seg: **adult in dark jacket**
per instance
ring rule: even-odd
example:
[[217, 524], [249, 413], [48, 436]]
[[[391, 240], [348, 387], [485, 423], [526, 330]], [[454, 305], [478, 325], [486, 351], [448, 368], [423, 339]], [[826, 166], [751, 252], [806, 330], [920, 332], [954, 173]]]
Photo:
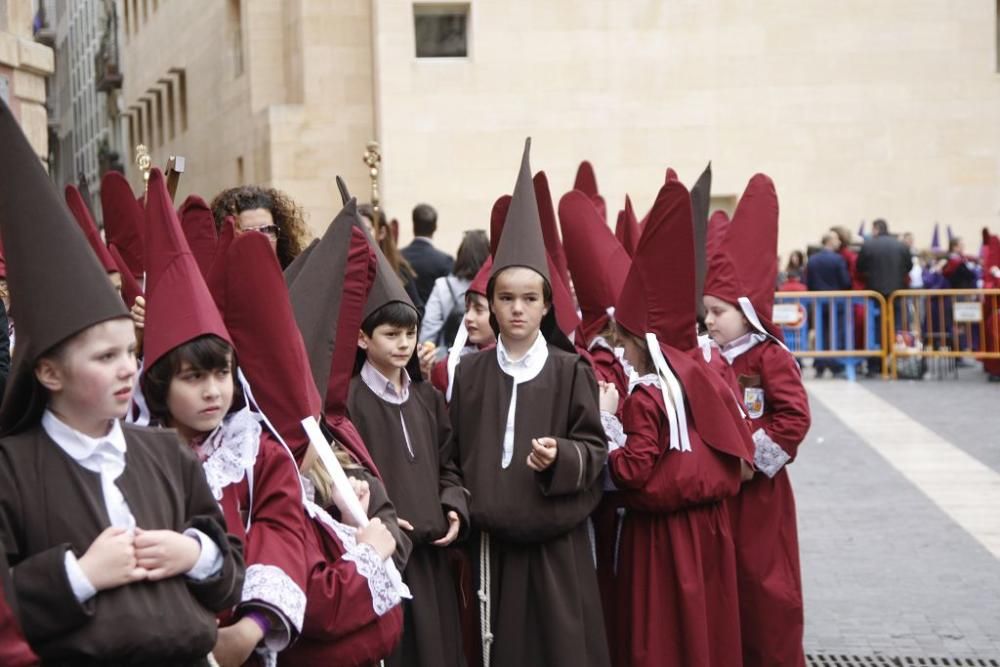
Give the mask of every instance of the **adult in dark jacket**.
[[437, 214], [434, 208], [426, 204], [420, 204], [413, 209], [412, 215], [414, 239], [411, 244], [401, 249], [401, 253], [416, 273], [416, 289], [422, 303], [426, 303], [432, 291], [436, 280], [451, 273], [455, 261], [452, 257], [434, 246], [432, 238], [437, 228]]
[[[806, 283], [810, 291], [830, 291], [849, 290], [851, 286], [851, 278], [846, 259], [838, 253], [840, 242], [839, 237], [831, 231], [822, 236], [822, 249], [810, 257]], [[847, 338], [845, 301], [837, 300], [832, 307], [820, 305], [822, 315], [826, 318], [836, 317], [836, 327], [832, 334], [836, 349], [844, 349], [844, 344]], [[818, 377], [828, 368], [835, 376], [845, 369], [839, 360], [817, 358], [814, 365]], [[831, 330], [829, 322], [824, 322], [823, 333], [829, 338]]]
[[[857, 269], [864, 279], [868, 289], [878, 292], [887, 298], [895, 291], [906, 288], [908, 284], [908, 275], [913, 263], [910, 252], [906, 245], [897, 239], [889, 235], [887, 223], [882, 219], [876, 219], [873, 223], [873, 236], [865, 241], [858, 256]], [[881, 361], [877, 358], [870, 358], [869, 363], [869, 376], [879, 372]], [[895, 332], [889, 332], [890, 339], [895, 339]], [[896, 318], [898, 322], [900, 313], [896, 311]]]

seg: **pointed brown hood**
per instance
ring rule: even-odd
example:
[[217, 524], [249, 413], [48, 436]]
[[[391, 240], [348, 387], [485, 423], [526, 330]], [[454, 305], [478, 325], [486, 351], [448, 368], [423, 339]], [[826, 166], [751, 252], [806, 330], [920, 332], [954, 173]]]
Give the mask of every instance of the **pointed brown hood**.
[[34, 367], [39, 357], [59, 343], [97, 323], [129, 315], [122, 300], [117, 294], [80, 228], [72, 217], [6, 103], [0, 101], [0, 144], [3, 154], [0, 164], [0, 235], [4, 249], [13, 311], [17, 316], [17, 345], [0, 414], [0, 435], [16, 432], [38, 422], [46, 400], [45, 392], [34, 378]]
[[692, 223], [694, 232], [695, 262], [695, 296], [697, 313], [700, 320], [705, 316], [702, 300], [703, 287], [707, 270], [707, 253], [706, 248], [708, 228], [708, 219], [712, 176], [711, 163], [709, 163], [691, 190]]

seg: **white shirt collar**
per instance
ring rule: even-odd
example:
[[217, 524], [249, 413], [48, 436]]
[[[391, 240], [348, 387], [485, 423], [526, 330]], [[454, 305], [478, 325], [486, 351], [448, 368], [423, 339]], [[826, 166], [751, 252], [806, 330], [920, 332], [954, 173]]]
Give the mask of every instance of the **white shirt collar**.
[[738, 357], [754, 347], [768, 338], [765, 334], [753, 331], [737, 338], [721, 347], [721, 353], [730, 364]]
[[523, 382], [533, 378], [543, 369], [548, 356], [548, 344], [541, 332], [539, 331], [532, 345], [522, 358], [515, 360], [511, 359], [511, 356], [503, 342], [502, 335], [497, 338], [497, 360], [502, 371], [514, 378], [516, 382]]
[[123, 469], [127, 445], [118, 419], [113, 420], [108, 433], [100, 438], [93, 438], [78, 431], [63, 422], [47, 408], [42, 415], [41, 425], [51, 439], [69, 456], [89, 470], [100, 472], [101, 465], [95, 462], [94, 455], [100, 451], [100, 458], [117, 463]]
[[390, 403], [401, 404], [408, 400], [411, 380], [406, 369], [402, 369], [402, 386], [401, 391], [397, 392], [395, 385], [371, 364], [367, 360], [363, 366], [360, 373], [362, 379], [365, 383], [377, 396]]

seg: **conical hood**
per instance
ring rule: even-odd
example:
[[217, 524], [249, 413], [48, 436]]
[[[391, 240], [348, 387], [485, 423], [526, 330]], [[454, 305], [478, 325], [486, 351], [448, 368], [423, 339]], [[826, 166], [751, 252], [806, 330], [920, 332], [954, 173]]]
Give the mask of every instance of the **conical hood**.
[[[726, 212], [722, 210], [717, 210], [711, 214], [708, 223], [706, 237], [706, 258], [707, 264], [719, 249], [726, 234], [730, 220]], [[706, 265], [706, 276], [708, 268]]]
[[692, 214], [692, 221], [694, 232], [695, 254], [695, 303], [699, 319], [703, 318], [705, 313], [702, 301], [703, 288], [707, 269], [707, 255], [706, 248], [708, 228], [708, 219], [710, 203], [712, 174], [711, 169], [711, 163], [709, 163], [691, 190]]
[[563, 233], [563, 240], [577, 298], [583, 317], [581, 332], [585, 347], [609, 322], [608, 310], [615, 306], [629, 270], [631, 262], [628, 254], [602, 219], [591, 198], [582, 192], [573, 191], [563, 196], [559, 204], [559, 218]]
[[935, 222], [933, 230], [932, 237], [930, 248], [934, 251], [941, 251], [939, 223]]
[[346, 415], [347, 390], [354, 366], [357, 337], [363, 318], [364, 307], [375, 278], [376, 258], [365, 234], [357, 210], [356, 200], [351, 199], [333, 220], [304, 263], [299, 266], [294, 283], [289, 286], [289, 297], [295, 319], [304, 341], [312, 379], [319, 392], [325, 415]]
[[538, 205], [540, 222], [545, 245], [545, 250], [563, 282], [567, 286], [571, 284], [565, 252], [559, 234], [553, 202], [547, 178], [543, 170], [534, 176], [533, 184]]
[[615, 319], [622, 327], [638, 337], [652, 332], [662, 344], [684, 351], [696, 347], [696, 312], [694, 300], [694, 283], [695, 261], [690, 194], [679, 181], [671, 180], [661, 188], [649, 216], [615, 309]]
[[[576, 331], [581, 322], [576, 310], [576, 306], [568, 286], [560, 277], [551, 259], [543, 248], [543, 253], [550, 278], [543, 276], [549, 284], [552, 292], [552, 307], [543, 319], [541, 326], [541, 331], [548, 341], [570, 351], [577, 351], [569, 339], [570, 335]], [[504, 224], [495, 224], [495, 220], [509, 220], [508, 209], [514, 198], [505, 195], [496, 201], [491, 216], [491, 232], [502, 238], [505, 228]], [[493, 317], [490, 322], [495, 333], [499, 334], [498, 325]], [[496, 275], [496, 261], [494, 257], [490, 280]], [[499, 238], [494, 242], [491, 238], [491, 242], [499, 243]]]
[[489, 279], [492, 272], [492, 257], [487, 257], [486, 260], [471, 282], [466, 291], [474, 293], [486, 297]]
[[[764, 174], [756, 174], [750, 180], [739, 202], [719, 248], [709, 260], [709, 267], [703, 294], [711, 295], [741, 307], [753, 326], [781, 340], [780, 330], [771, 323], [777, 270], [778, 202], [773, 181]], [[741, 299], [748, 301], [753, 311], [748, 313], [747, 304], [741, 303]]]
[[600, 194], [595, 173], [592, 165], [589, 161], [585, 160], [579, 164], [574, 183], [573, 189], [582, 192], [589, 197], [599, 213], [602, 220], [606, 225], [607, 217], [606, 202]]
[[304, 341], [312, 379], [319, 392], [325, 424], [337, 440], [367, 469], [377, 475], [377, 470], [357, 430], [347, 417], [347, 396], [356, 357], [358, 331], [361, 327], [363, 310], [376, 274], [376, 258], [373, 247], [358, 214], [356, 201], [351, 198], [314, 246], [307, 260], [296, 269], [293, 283], [289, 285], [289, 295], [295, 318]]
[[86, 237], [89, 244], [107, 273], [115, 273], [120, 271], [118, 267], [101, 238], [94, 221], [82, 195], [75, 185], [70, 184], [65, 187], [64, 194], [67, 206]]
[[626, 194], [624, 210], [619, 213], [615, 231], [615, 235], [621, 245], [630, 256], [634, 255], [641, 233], [641, 228], [636, 217], [630, 197]]
[[551, 284], [551, 280], [537, 202], [530, 169], [530, 137], [525, 142], [521, 164], [516, 183], [504, 221], [503, 228], [494, 256], [493, 276], [505, 269], [516, 266], [530, 268], [538, 273]]
[[213, 294], [237, 353], [240, 367], [246, 376], [257, 404], [297, 458], [303, 457], [310, 442], [301, 425], [303, 418], [320, 416], [321, 404], [301, 335], [296, 325], [280, 266], [267, 238], [261, 234], [242, 234], [229, 245], [223, 260], [225, 278]]
[[491, 210], [490, 227], [490, 251], [491, 257], [495, 256], [503, 230], [507, 212], [510, 206], [511, 199], [511, 195], [503, 195], [496, 200]]
[[12, 302], [11, 309], [17, 316], [17, 342], [0, 415], [0, 435], [16, 432], [37, 423], [45, 406], [46, 394], [34, 378], [34, 366], [39, 357], [59, 343], [93, 325], [115, 318], [128, 317], [128, 313], [81, 230], [68, 211], [6, 103], [0, 100], [0, 142], [4, 156], [0, 163], [0, 235], [7, 265], [7, 276]]
[[143, 296], [143, 292], [138, 282], [132, 274], [116, 246], [110, 245], [107, 250], [112, 257], [117, 267], [121, 281], [121, 296], [127, 308], [131, 308], [137, 297]]
[[210, 268], [215, 258], [217, 248], [218, 236], [214, 216], [204, 199], [196, 195], [190, 195], [183, 203], [178, 211], [181, 227], [190, 249], [203, 276], [207, 277]]
[[146, 207], [145, 262], [146, 270], [146, 324], [144, 338], [144, 368], [150, 368], [169, 351], [200, 336], [212, 334], [232, 344], [223, 321], [183, 234], [162, 173], [155, 167], [149, 174]]
[[144, 214], [142, 205], [137, 201], [129, 183], [120, 172], [110, 171], [102, 178], [101, 193], [102, 209], [107, 244], [115, 244], [128, 265], [134, 277], [141, 280], [145, 271], [144, 262], [145, 255], [144, 248]]

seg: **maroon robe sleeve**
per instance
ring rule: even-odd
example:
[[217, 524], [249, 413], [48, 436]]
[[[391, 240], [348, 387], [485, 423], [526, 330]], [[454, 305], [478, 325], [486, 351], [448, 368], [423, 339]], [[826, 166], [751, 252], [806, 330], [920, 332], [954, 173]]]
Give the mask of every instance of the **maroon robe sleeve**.
[[[598, 391], [592, 368], [582, 359], [576, 360], [571, 386], [566, 388], [570, 393], [570, 409], [565, 437], [556, 437], [557, 447], [557, 459], [548, 470], [537, 473], [544, 494], [550, 496], [574, 494], [590, 489], [600, 476], [608, 456], [607, 444], [600, 418]], [[551, 437], [551, 434], [538, 434], [538, 437]]]
[[434, 387], [443, 394], [447, 394], [448, 382], [448, 372], [447, 367], [448, 359], [447, 357], [435, 363], [432, 367], [429, 380]]
[[807, 393], [802, 382], [801, 373], [792, 355], [776, 344], [765, 344], [762, 354], [761, 377], [767, 408], [763, 419], [754, 421], [753, 430], [763, 428], [767, 436], [780, 447], [794, 460], [799, 445], [805, 439], [811, 424], [811, 417]]
[[6, 667], [27, 667], [40, 664], [38, 658], [34, 654], [23, 636], [16, 618], [3, 595], [0, 593], [0, 663]]
[[290, 456], [267, 432], [263, 432], [253, 473], [252, 506], [246, 549], [246, 575], [240, 607], [262, 607], [279, 616], [287, 626], [291, 639], [301, 630], [306, 603], [307, 566], [305, 560], [306, 517], [304, 512], [298, 470]]
[[615, 414], [620, 420], [623, 415], [624, 402], [628, 395], [628, 379], [623, 366], [615, 356], [613, 351], [597, 345], [591, 352], [596, 376], [598, 380], [614, 384], [619, 394], [619, 401]]
[[660, 437], [662, 431], [663, 411], [647, 393], [642, 391], [635, 391], [626, 399], [623, 410], [623, 427], [626, 437], [626, 445], [610, 453], [608, 466], [613, 480], [620, 489], [640, 489], [644, 487], [652, 474], [663, 452], [664, 447]]

